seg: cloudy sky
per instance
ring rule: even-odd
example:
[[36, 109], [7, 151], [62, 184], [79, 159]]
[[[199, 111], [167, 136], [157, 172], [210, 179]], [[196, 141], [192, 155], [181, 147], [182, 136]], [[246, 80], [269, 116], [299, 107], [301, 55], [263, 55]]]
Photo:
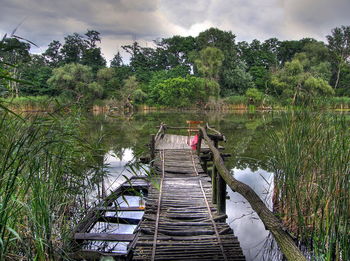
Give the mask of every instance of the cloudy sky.
[[313, 37], [320, 40], [325, 40], [325, 36], [330, 33], [332, 28], [342, 25], [350, 25], [350, 0], [97, 0], [0, 0], [0, 36], [9, 33], [20, 24], [16, 34], [35, 42], [41, 48], [32, 51], [37, 52], [45, 50], [49, 42], [55, 39], [62, 41], [64, 36], [76, 32], [84, 34], [88, 28], [101, 32], [102, 42], [101, 46], [106, 59], [110, 60], [122, 45], [129, 44], [134, 40], [138, 41], [144, 46], [152, 46], [152, 40], [173, 35], [196, 36], [200, 32], [211, 27], [217, 27], [223, 30], [230, 30], [236, 35], [238, 41], [250, 41], [255, 38], [263, 40], [273, 37], [281, 39], [299, 39], [305, 37]]

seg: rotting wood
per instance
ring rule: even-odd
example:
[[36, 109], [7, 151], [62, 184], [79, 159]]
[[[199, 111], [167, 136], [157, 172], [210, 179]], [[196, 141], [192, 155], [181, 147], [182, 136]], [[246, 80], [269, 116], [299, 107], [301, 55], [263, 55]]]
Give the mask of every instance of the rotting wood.
[[[71, 252], [67, 254], [74, 260], [96, 260], [100, 257], [109, 254], [114, 256], [118, 256], [118, 260], [125, 260], [129, 259], [130, 250], [131, 246], [127, 251], [126, 253], [115, 253], [92, 250], [93, 249], [82, 249], [82, 243], [87, 240], [94, 241], [105, 241], [126, 242], [132, 242], [128, 245], [131, 245], [137, 236], [137, 231], [134, 231], [135, 234], [118, 234], [105, 232], [103, 233], [90, 233], [90, 231], [97, 222], [108, 222], [123, 224], [131, 224], [135, 225], [139, 224], [140, 219], [129, 218], [125, 217], [117, 217], [119, 212], [128, 211], [145, 211], [135, 207], [121, 207], [114, 202], [122, 195], [133, 195], [137, 194], [139, 190], [146, 190], [149, 184], [146, 181], [144, 177], [138, 176], [134, 176], [126, 181], [102, 201], [95, 207], [91, 208], [83, 219], [73, 230], [71, 234], [71, 240], [66, 247], [66, 249]], [[105, 216], [106, 212], [114, 212], [116, 216]]]
[[[157, 260], [225, 260], [224, 255], [229, 260], [245, 260], [237, 238], [233, 235], [232, 230], [226, 223], [222, 223], [222, 219], [227, 216], [220, 216], [216, 209], [211, 202], [211, 182], [210, 178], [203, 170], [199, 162], [199, 158], [194, 151], [189, 149], [183, 150], [164, 150], [164, 158], [162, 149], [157, 148], [154, 169], [158, 177], [157, 181], [159, 185], [164, 174], [162, 190], [157, 189], [153, 185], [149, 188], [144, 218], [140, 225], [140, 231], [138, 239], [135, 243], [133, 260], [151, 260], [153, 252]], [[154, 248], [154, 242], [155, 234], [157, 234], [156, 248]], [[162, 192], [160, 204], [158, 204], [160, 191]], [[159, 212], [158, 227], [156, 224], [158, 214]], [[172, 171], [176, 170], [177, 166], [179, 170], [177, 173]], [[161, 162], [160, 158], [165, 159]], [[156, 226], [158, 229], [156, 233]]]
[[200, 132], [202, 133], [203, 137], [213, 154], [215, 166], [217, 167], [219, 175], [223, 178], [232, 190], [242, 195], [249, 203], [253, 209], [258, 215], [264, 224], [267, 229], [272, 233], [277, 243], [281, 250], [288, 260], [299, 261], [305, 261], [306, 259], [301, 252], [297, 247], [291, 237], [286, 231], [281, 222], [266, 206], [254, 190], [247, 185], [235, 179], [231, 173], [225, 166], [222, 158], [221, 158], [219, 150], [215, 148], [213, 141], [211, 141], [203, 127], [200, 127]]

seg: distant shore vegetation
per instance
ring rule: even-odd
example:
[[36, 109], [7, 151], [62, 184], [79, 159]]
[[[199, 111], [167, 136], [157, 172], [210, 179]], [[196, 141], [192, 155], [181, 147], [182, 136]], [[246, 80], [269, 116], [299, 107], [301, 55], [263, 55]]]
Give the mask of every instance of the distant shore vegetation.
[[265, 109], [285, 108], [291, 106], [314, 106], [323, 108], [346, 109], [350, 107], [350, 26], [341, 26], [333, 29], [326, 37], [328, 42], [318, 41], [312, 38], [282, 41], [272, 37], [264, 41], [238, 42], [232, 32], [213, 28], [203, 31], [196, 37], [175, 36], [154, 41], [155, 48], [143, 47], [137, 42], [120, 47], [131, 57], [127, 64], [118, 50], [108, 66], [98, 45], [101, 41], [100, 33], [94, 30], [89, 30], [83, 35], [76, 33], [65, 36], [63, 42], [53, 40], [42, 54], [34, 54], [30, 53], [31, 43], [15, 36], [4, 36], [0, 43], [0, 62], [1, 66], [0, 95], [1, 101], [22, 108], [51, 108], [58, 101], [91, 109], [95, 105], [117, 110], [133, 109], [138, 106], [184, 108], [227, 109], [246, 109], [250, 107]]

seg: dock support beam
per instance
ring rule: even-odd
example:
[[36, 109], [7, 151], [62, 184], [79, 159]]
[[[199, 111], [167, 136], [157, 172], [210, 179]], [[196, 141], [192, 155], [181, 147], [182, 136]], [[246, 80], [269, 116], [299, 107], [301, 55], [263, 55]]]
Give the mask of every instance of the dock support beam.
[[222, 214], [226, 214], [226, 184], [225, 180], [220, 176], [222, 175], [217, 175], [217, 208], [219, 213]]
[[213, 204], [216, 204], [217, 202], [217, 169], [215, 165], [213, 164], [212, 170], [212, 174], [211, 178], [212, 182], [212, 200]]
[[[213, 203], [216, 203], [217, 205], [218, 212], [221, 214], [226, 214], [226, 183], [224, 179], [223, 179], [220, 174], [219, 176], [215, 164], [213, 164], [212, 189], [213, 187]], [[218, 149], [218, 140], [219, 139], [215, 138], [213, 140], [215, 149]]]

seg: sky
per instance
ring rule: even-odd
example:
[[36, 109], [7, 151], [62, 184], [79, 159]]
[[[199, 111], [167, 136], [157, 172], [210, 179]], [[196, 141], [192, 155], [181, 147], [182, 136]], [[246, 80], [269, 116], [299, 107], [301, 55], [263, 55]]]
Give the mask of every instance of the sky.
[[63, 41], [64, 36], [75, 32], [83, 34], [88, 30], [96, 30], [101, 33], [102, 41], [101, 45], [102, 51], [107, 60], [111, 60], [117, 51], [122, 51], [121, 46], [137, 41], [143, 46], [153, 47], [153, 40], [177, 35], [186, 36], [190, 35], [195, 36], [212, 26], [235, 34], [237, 41], [250, 41], [254, 39], [264, 40], [273, 37], [283, 40], [299, 39], [309, 37], [325, 41], [325, 36], [329, 34], [333, 28], [343, 25], [350, 25], [350, 0], [97, 0], [0, 0], [0, 35], [9, 34], [17, 27], [16, 34], [37, 44], [41, 48], [33, 48], [32, 52], [39, 53], [45, 50], [48, 44], [53, 40]]

